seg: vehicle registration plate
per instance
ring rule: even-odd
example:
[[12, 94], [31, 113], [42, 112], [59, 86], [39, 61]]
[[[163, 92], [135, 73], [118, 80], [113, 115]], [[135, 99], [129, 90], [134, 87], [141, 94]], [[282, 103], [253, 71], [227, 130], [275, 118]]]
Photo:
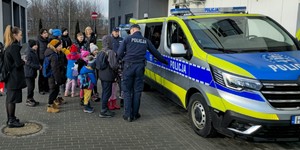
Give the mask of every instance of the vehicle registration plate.
[[291, 120], [291, 124], [300, 124], [300, 116], [292, 116]]

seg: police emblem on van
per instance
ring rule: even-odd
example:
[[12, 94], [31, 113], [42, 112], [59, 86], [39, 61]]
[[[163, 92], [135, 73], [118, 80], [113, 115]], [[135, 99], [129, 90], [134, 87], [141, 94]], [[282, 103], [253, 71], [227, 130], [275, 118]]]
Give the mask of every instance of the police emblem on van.
[[295, 59], [286, 55], [284, 55], [275, 53], [273, 54], [266, 54], [262, 55], [262, 58], [267, 61], [273, 63], [272, 65], [268, 65], [274, 72], [281, 71], [291, 71], [300, 70], [300, 63]]

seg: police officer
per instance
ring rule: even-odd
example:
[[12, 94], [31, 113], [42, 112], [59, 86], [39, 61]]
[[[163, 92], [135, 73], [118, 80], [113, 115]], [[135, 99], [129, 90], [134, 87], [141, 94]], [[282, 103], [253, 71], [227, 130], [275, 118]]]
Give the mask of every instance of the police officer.
[[122, 59], [124, 64], [122, 78], [122, 89], [124, 93], [125, 106], [125, 110], [123, 115], [123, 119], [130, 122], [139, 118], [140, 118], [139, 110], [141, 94], [143, 89], [143, 85], [145, 66], [145, 56], [147, 48], [159, 61], [165, 64], [169, 64], [157, 50], [149, 40], [143, 37], [140, 31], [140, 25], [135, 24], [130, 27], [130, 31], [131, 35], [125, 38], [121, 44], [118, 50], [118, 59]]

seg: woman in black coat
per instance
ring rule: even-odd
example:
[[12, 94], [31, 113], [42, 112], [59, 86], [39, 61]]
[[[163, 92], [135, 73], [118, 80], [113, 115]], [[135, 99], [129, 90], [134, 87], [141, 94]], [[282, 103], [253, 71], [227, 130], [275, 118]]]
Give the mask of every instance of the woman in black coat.
[[8, 127], [13, 128], [19, 127], [23, 127], [25, 123], [22, 123], [17, 119], [15, 115], [16, 103], [21, 103], [22, 101], [22, 89], [26, 87], [25, 77], [24, 72], [24, 67], [23, 67], [25, 63], [21, 58], [21, 54], [20, 53], [21, 47], [19, 43], [22, 39], [22, 31], [17, 27], [13, 27], [10, 25], [8, 25], [5, 30], [4, 36], [5, 46], [5, 56], [4, 61], [5, 67], [9, 70], [10, 74], [5, 84], [7, 90], [6, 105], [7, 114], [8, 118], [7, 123]]

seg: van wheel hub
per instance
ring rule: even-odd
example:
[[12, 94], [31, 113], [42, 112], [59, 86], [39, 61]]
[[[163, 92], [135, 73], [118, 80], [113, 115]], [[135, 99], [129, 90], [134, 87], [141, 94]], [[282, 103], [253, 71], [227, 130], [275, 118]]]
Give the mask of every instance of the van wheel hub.
[[199, 129], [203, 129], [205, 126], [206, 121], [206, 117], [205, 110], [203, 106], [200, 102], [195, 102], [193, 106], [192, 107], [192, 119], [194, 123], [195, 126]]

